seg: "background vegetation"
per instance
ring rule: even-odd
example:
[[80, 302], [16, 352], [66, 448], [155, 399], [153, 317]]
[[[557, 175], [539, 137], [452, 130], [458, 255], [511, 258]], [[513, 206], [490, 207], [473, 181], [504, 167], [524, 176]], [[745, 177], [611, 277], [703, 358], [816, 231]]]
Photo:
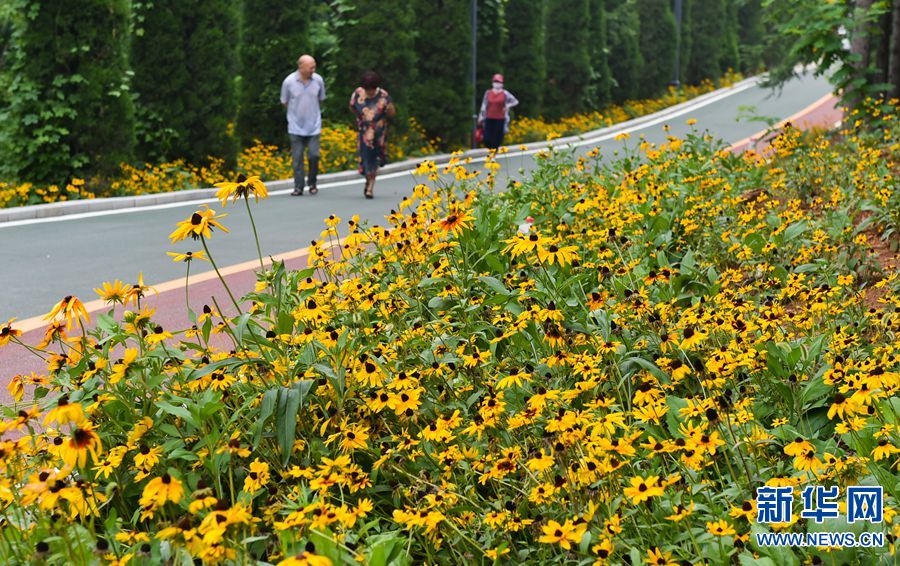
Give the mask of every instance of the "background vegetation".
[[[352, 124], [345, 103], [361, 71], [371, 67], [382, 74], [400, 112], [395, 131], [404, 134], [413, 118], [444, 150], [468, 144], [474, 94], [471, 83], [471, 2], [467, 0], [422, 0], [393, 4], [389, 9], [375, 0], [194, 0], [94, 0], [85, 3], [29, 0], [8, 0], [0, 8], [0, 179], [6, 182], [65, 186], [74, 178], [84, 178], [88, 187], [108, 186], [121, 164], [158, 163], [182, 160], [200, 168], [220, 159], [233, 168], [240, 151], [255, 144], [285, 146], [284, 116], [277, 98], [281, 80], [294, 69], [298, 55], [307, 50], [316, 56], [328, 90], [324, 120], [335, 127]], [[653, 0], [478, 0], [478, 94], [488, 87], [492, 73], [502, 72], [521, 101], [517, 116], [560, 118], [630, 99], [654, 97], [664, 92], [672, 77], [676, 33], [671, 3]], [[683, 56], [689, 84], [720, 76], [730, 68], [746, 72], [759, 69], [764, 38], [759, 30], [744, 30], [737, 15], [760, 27], [763, 7], [758, 0], [686, 0], [682, 46], [702, 45], [703, 62]], [[708, 21], [710, 12], [716, 12], [715, 26]]]
[[679, 80], [688, 86], [720, 78], [730, 69], [748, 74], [768, 67], [774, 85], [792, 77], [798, 64], [816, 63], [818, 72], [829, 73], [851, 106], [871, 97], [900, 97], [900, 0], [788, 0], [683, 0], [680, 38], [671, 1], [655, 0], [477, 0], [479, 19], [476, 93], [471, 86], [471, 0], [421, 0], [396, 4], [388, 9], [375, 0], [193, 0], [92, 0], [88, 2], [9, 0], [0, 5], [0, 177], [5, 183], [66, 186], [78, 177], [94, 192], [105, 193], [125, 166], [182, 161], [200, 169], [220, 162], [233, 170], [241, 152], [257, 145], [285, 146], [284, 116], [277, 98], [281, 80], [294, 69], [299, 53], [314, 53], [328, 89], [324, 120], [337, 131], [352, 125], [345, 102], [363, 69], [380, 71], [400, 111], [394, 131], [398, 135], [437, 141], [442, 150], [468, 145], [473, 103], [496, 71], [506, 74], [508, 87], [522, 100], [515, 116], [558, 120], [630, 100], [657, 98], [674, 79], [676, 50], [680, 40]]

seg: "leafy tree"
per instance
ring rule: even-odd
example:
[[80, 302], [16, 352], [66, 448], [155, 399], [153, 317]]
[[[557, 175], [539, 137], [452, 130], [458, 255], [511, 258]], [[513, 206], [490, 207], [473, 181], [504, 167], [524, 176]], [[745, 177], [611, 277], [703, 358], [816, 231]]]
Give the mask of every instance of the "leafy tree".
[[[188, 99], [192, 94], [193, 84], [188, 64], [185, 37], [187, 33], [186, 12], [182, 9], [183, 3], [173, 0], [152, 0], [133, 3], [134, 35], [131, 46], [131, 66], [134, 73], [133, 84], [136, 111], [137, 155], [140, 160], [153, 162], [186, 156], [188, 152], [188, 131], [190, 127], [187, 113]], [[165, 45], [166, 49], [160, 49], [159, 45]]]
[[706, 79], [718, 79], [722, 73], [721, 65], [725, 41], [726, 9], [724, 0], [692, 0], [690, 19], [691, 47], [686, 76], [687, 83], [697, 84]]
[[233, 132], [237, 109], [236, 84], [239, 38], [237, 7], [234, 0], [149, 0], [136, 4], [135, 40], [132, 45], [132, 66], [134, 70], [134, 87], [141, 124], [139, 130], [140, 156], [151, 159], [168, 159], [181, 157], [200, 164], [210, 156], [223, 158], [228, 166], [234, 164], [237, 150], [237, 141]]
[[128, 92], [127, 55], [129, 8], [128, 0], [85, 0], [76, 3], [63, 0], [8, 0], [12, 15], [7, 20], [9, 27], [7, 58], [9, 80], [5, 106], [0, 112], [0, 162], [4, 176], [34, 183], [65, 183], [73, 177], [88, 177], [94, 185], [115, 173], [120, 162], [131, 159], [134, 139], [133, 107]]
[[331, 119], [348, 122], [353, 119], [347, 108], [352, 91], [358, 86], [361, 73], [367, 70], [374, 70], [381, 76], [384, 88], [390, 93], [399, 114], [393, 122], [398, 127], [403, 127], [409, 114], [409, 104], [410, 90], [414, 85], [416, 74], [415, 14], [413, 5], [406, 3], [397, 3], [389, 10], [384, 10], [384, 3], [378, 0], [353, 0], [346, 3], [346, 11], [342, 17], [343, 22], [338, 29], [338, 46], [332, 59], [337, 63], [332, 66], [333, 80], [327, 102]]
[[693, 0], [682, 0], [682, 9], [680, 33], [679, 80], [683, 83], [688, 75], [688, 69], [692, 51], [693, 40], [692, 35], [692, 26], [691, 26], [693, 7]]
[[640, 77], [644, 63], [639, 44], [640, 21], [633, 0], [607, 0], [607, 33], [609, 49], [609, 56], [608, 60], [613, 80], [613, 84], [611, 93], [613, 101], [620, 102], [637, 97]]
[[737, 19], [739, 23], [738, 27], [740, 48], [741, 71], [745, 73], [755, 73], [762, 67], [763, 61], [765, 30], [763, 24], [763, 17], [762, 0], [742, 0], [738, 5], [738, 14]]
[[476, 74], [478, 91], [480, 93], [490, 87], [493, 74], [503, 72], [504, 53], [507, 43], [507, 33], [503, 0], [477, 0], [477, 70]]
[[187, 59], [194, 91], [188, 99], [187, 111], [190, 121], [188, 158], [197, 163], [202, 162], [208, 156], [216, 156], [224, 159], [227, 166], [234, 166], [236, 161], [237, 141], [234, 131], [237, 107], [236, 79], [238, 68], [238, 11], [234, 0], [197, 0], [191, 19], [194, 24], [187, 38]]
[[506, 7], [506, 18], [508, 33], [507, 47], [504, 51], [505, 86], [516, 95], [520, 103], [515, 109], [519, 114], [538, 117], [542, 110], [542, 102], [545, 89], [546, 67], [543, 45], [544, 0], [508, 0]]
[[466, 0], [416, 0], [415, 5], [415, 20], [419, 30], [415, 40], [415, 51], [418, 57], [417, 70], [417, 79], [411, 88], [409, 104], [411, 114], [417, 118], [431, 137], [439, 137], [443, 146], [447, 147], [469, 143], [474, 100], [470, 76], [471, 63], [469, 55], [471, 46], [470, 2]]
[[670, 3], [657, 0], [637, 0], [637, 11], [640, 22], [639, 45], [644, 63], [639, 83], [638, 95], [643, 98], [653, 97], [663, 90], [672, 79], [673, 75], [677, 40], [675, 22]]
[[853, 2], [822, 2], [815, 0], [796, 0], [790, 3], [763, 0], [765, 22], [778, 34], [769, 41], [776, 42], [783, 56], [770, 70], [769, 84], [782, 84], [795, 75], [797, 64], [815, 64], [817, 75], [827, 75], [836, 89], [842, 91], [844, 104], [855, 106], [868, 97], [882, 96], [886, 90], [900, 86], [900, 75], [893, 85], [881, 84], [876, 66], [876, 53], [880, 42], [900, 41], [895, 34], [883, 34], [876, 23], [892, 8], [888, 1], [860, 0]]
[[285, 76], [296, 69], [296, 61], [301, 54], [310, 51], [309, 24], [310, 0], [295, 0], [288, 3], [278, 0], [244, 0], [241, 51], [242, 66], [237, 130], [241, 144], [248, 147], [256, 138], [265, 143], [284, 146], [287, 138], [284, 111], [280, 103], [280, 87]]
[[725, 25], [723, 31], [723, 40], [722, 51], [719, 63], [720, 69], [723, 73], [730, 69], [735, 71], [740, 69], [738, 7], [738, 0], [725, 0]]
[[544, 114], [552, 119], [581, 112], [585, 109], [591, 80], [591, 64], [589, 48], [589, 30], [590, 19], [589, 0], [549, 0], [548, 9], [546, 16], [546, 36], [545, 49], [547, 65], [547, 89], [544, 96]]
[[600, 107], [608, 103], [611, 98], [612, 78], [608, 58], [607, 17], [605, 0], [590, 0], [590, 33], [589, 46], [591, 65], [591, 75], [590, 96], [591, 106]]
[[900, 0], [894, 0], [892, 16], [891, 33], [888, 41], [890, 42], [889, 53], [889, 57], [888, 82], [892, 85], [889, 93], [890, 97], [900, 99]]

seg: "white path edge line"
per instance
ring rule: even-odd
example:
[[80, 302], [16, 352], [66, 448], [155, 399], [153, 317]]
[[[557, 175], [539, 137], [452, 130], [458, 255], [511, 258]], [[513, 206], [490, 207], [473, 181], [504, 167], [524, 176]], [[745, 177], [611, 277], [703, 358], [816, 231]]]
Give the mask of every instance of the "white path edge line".
[[[631, 127], [620, 129], [615, 132], [592, 137], [588, 134], [585, 139], [549, 147], [578, 147], [608, 140], [625, 133], [633, 133], [665, 122], [722, 100], [756, 86], [756, 81], [726, 91], [702, 101], [696, 104]], [[156, 205], [80, 213], [53, 217], [20, 220], [0, 223], [0, 229], [52, 222], [58, 222], [113, 215], [134, 213], [183, 207], [195, 207], [199, 205], [220, 202], [215, 198]], [[550, 149], [548, 146], [536, 149], [510, 151], [496, 156], [495, 160], [507, 159], [531, 155]], [[334, 188], [361, 184], [363, 179], [321, 184], [319, 188]], [[389, 179], [412, 175], [412, 171], [408, 170], [379, 176], [378, 179]], [[485, 162], [487, 157], [462, 158], [461, 164]], [[270, 196], [288, 195], [293, 189], [285, 189], [269, 192]]]

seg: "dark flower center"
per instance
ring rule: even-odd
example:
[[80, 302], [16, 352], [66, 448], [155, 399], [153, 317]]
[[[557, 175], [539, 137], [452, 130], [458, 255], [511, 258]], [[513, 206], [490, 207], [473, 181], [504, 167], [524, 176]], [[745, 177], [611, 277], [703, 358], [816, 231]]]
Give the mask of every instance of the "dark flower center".
[[73, 434], [74, 441], [77, 448], [83, 448], [87, 446], [90, 442], [92, 438], [92, 434], [88, 431], [80, 428], [76, 428]]

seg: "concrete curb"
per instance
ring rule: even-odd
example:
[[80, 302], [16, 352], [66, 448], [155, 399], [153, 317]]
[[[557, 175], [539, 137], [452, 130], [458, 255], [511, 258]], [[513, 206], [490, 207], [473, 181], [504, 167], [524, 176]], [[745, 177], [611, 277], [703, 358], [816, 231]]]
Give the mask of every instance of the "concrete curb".
[[[83, 213], [130, 208], [134, 208], [214, 198], [217, 188], [206, 188], [127, 197], [112, 197], [26, 206], [0, 210], [0, 223], [24, 220], [54, 217]], [[743, 80], [731, 86], [718, 89], [656, 112], [607, 127], [578, 135], [541, 142], [534, 142], [509, 148], [525, 146], [527, 151], [540, 150], [551, 146], [558, 147], [574, 142], [585, 141], [615, 133], [703, 103], [707, 100], [723, 93], [757, 83], [762, 79], [760, 75]], [[414, 170], [423, 160], [432, 160], [438, 165], [446, 164], [451, 158], [452, 154], [440, 154], [424, 157], [420, 157], [389, 164], [378, 171], [383, 174]], [[355, 170], [320, 175], [319, 180], [320, 184], [362, 179]], [[292, 179], [266, 182], [269, 190], [291, 189]], [[488, 153], [485, 149], [466, 150], [459, 158], [471, 157], [482, 157]], [[516, 154], [518, 149], [510, 149], [509, 154]]]

